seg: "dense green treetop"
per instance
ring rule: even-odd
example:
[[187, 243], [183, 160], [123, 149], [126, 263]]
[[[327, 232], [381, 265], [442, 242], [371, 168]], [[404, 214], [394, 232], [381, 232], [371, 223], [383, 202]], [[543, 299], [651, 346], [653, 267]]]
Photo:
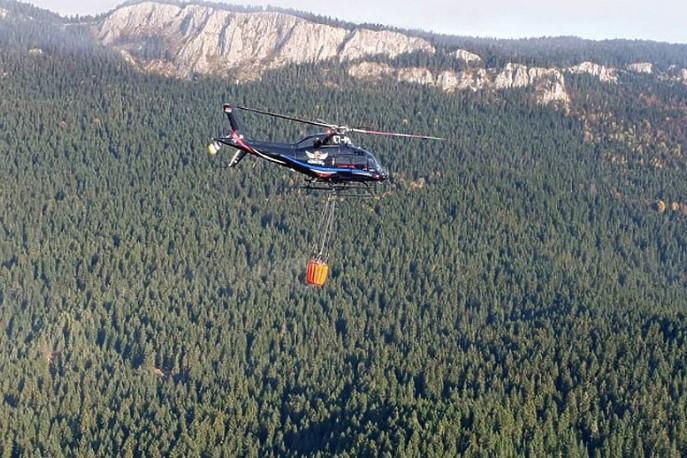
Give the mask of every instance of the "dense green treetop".
[[[535, 106], [525, 92], [443, 94], [420, 86], [351, 82], [334, 67], [329, 74], [337, 87], [322, 85], [320, 67], [290, 67], [251, 84], [233, 85], [221, 80], [180, 81], [140, 74], [106, 51], [67, 50], [57, 45], [36, 56], [17, 46], [0, 49], [0, 259], [0, 448], [4, 456], [267, 456], [271, 455], [546, 456], [678, 456], [687, 449], [687, 218], [679, 211], [656, 212], [651, 206], [658, 198], [687, 204], [684, 160], [650, 140], [665, 134], [665, 145], [684, 145], [685, 135], [668, 120], [685, 112], [686, 89], [637, 79], [622, 87], [605, 86], [588, 78], [571, 78], [574, 101], [570, 112]], [[248, 157], [237, 170], [226, 170], [227, 157], [207, 158], [207, 138], [227, 130], [221, 103], [232, 102], [316, 118], [449, 136], [450, 141], [435, 144], [356, 136], [355, 141], [375, 153], [392, 174], [393, 183], [381, 190], [379, 198], [341, 203], [332, 245], [332, 278], [322, 290], [305, 287], [303, 276], [323, 199], [298, 192], [299, 176]], [[243, 121], [248, 137], [295, 141], [309, 129], [245, 113]], [[620, 133], [636, 132], [643, 128], [632, 148]], [[650, 164], [651, 157], [674, 158], [658, 169]], [[629, 158], [625, 164], [609, 160], [620, 152]], [[591, 113], [612, 113], [615, 124]]]

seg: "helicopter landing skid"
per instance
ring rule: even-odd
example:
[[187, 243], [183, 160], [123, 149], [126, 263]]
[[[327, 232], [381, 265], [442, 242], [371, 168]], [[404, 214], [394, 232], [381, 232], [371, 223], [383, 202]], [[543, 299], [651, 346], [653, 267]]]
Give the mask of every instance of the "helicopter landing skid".
[[368, 198], [375, 197], [376, 193], [374, 187], [366, 183], [330, 183], [318, 181], [307, 181], [305, 185], [301, 186], [301, 189], [312, 191], [318, 191], [333, 192], [338, 197], [359, 197]]

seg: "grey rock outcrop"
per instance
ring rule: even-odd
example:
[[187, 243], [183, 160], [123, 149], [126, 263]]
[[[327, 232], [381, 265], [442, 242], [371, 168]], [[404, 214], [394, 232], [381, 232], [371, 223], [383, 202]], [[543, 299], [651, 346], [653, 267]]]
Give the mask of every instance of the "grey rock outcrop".
[[552, 103], [562, 103], [566, 105], [570, 102], [570, 98], [567, 92], [565, 85], [564, 77], [560, 70], [556, 68], [529, 68], [528, 73], [531, 84], [535, 87], [538, 103], [546, 105]]
[[344, 32], [343, 43], [343, 48], [339, 56], [341, 61], [348, 60], [353, 60], [372, 55], [383, 55], [390, 58], [394, 58], [402, 54], [419, 51], [433, 54], [436, 50], [426, 40], [419, 38], [407, 36], [397, 32], [385, 31], [375, 31], [364, 29], [356, 29], [348, 35], [344, 29], [336, 29]]
[[[352, 78], [374, 80], [390, 79], [395, 81], [430, 86], [449, 93], [459, 91], [531, 89], [540, 104], [569, 104], [570, 97], [566, 88], [564, 75], [590, 74], [605, 83], [619, 83], [629, 72], [653, 74], [659, 79], [687, 84], [687, 70], [674, 65], [666, 71], [655, 69], [651, 62], [637, 62], [618, 69], [587, 61], [566, 68], [550, 67], [529, 67], [523, 64], [509, 63], [500, 68], [486, 68], [480, 56], [465, 49], [450, 51], [446, 56], [466, 64], [443, 70], [407, 66], [400, 68], [395, 64], [372, 62], [373, 55], [392, 59], [404, 54], [417, 52], [432, 54], [437, 52], [430, 42], [422, 38], [394, 31], [368, 29], [359, 27], [347, 28], [312, 21], [299, 16], [274, 11], [234, 12], [222, 7], [205, 4], [174, 4], [153, 0], [118, 7], [93, 26], [95, 37], [104, 45], [118, 50], [126, 61], [139, 70], [183, 78], [195, 75], [232, 76], [236, 82], [259, 79], [265, 71], [290, 65], [322, 62], [341, 63]], [[0, 9], [0, 19], [8, 14], [6, 10]]]
[[435, 79], [433, 73], [429, 69], [417, 67], [413, 67], [411, 68], [402, 68], [397, 71], [397, 80], [402, 81], [411, 82], [424, 85], [435, 85]]
[[687, 84], [687, 68], [681, 68], [676, 65], [670, 65], [667, 69], [663, 74], [658, 75], [659, 79], [666, 81], [673, 81], [682, 83]]
[[[486, 89], [490, 87], [492, 82], [492, 76], [484, 69], [479, 69], [457, 72], [455, 74], [456, 86], [452, 88], [448, 85], [448, 90], [449, 92], [457, 90], [470, 90], [474, 91]], [[445, 76], [445, 81], [449, 81], [446, 78]]]
[[348, 74], [352, 77], [361, 79], [376, 80], [387, 78], [400, 82], [411, 83], [433, 86], [449, 93], [466, 90], [476, 91], [481, 90], [503, 90], [527, 87], [533, 88], [538, 102], [542, 104], [559, 103], [568, 104], [570, 99], [565, 88], [565, 83], [563, 75], [560, 70], [553, 68], [528, 67], [518, 64], [508, 64], [501, 70], [479, 68], [456, 72], [452, 71], [443, 71], [435, 75], [429, 69], [416, 67], [396, 69], [386, 64], [366, 62], [349, 65]]
[[458, 49], [454, 54], [454, 55], [457, 60], [461, 60], [469, 64], [483, 62], [480, 56], [474, 53], [462, 49]]
[[[101, 43], [127, 53], [143, 69], [184, 78], [196, 74], [226, 75], [230, 69], [245, 79], [258, 79], [262, 72], [290, 64], [299, 64], [335, 59], [342, 61], [353, 60], [375, 55], [382, 55], [393, 58], [401, 54], [419, 51], [433, 53], [435, 48], [425, 40], [395, 32], [360, 29], [351, 30], [313, 22], [296, 16], [275, 12], [240, 13], [203, 5], [174, 5], [150, 1], [117, 8], [96, 26], [96, 35]], [[155, 47], [164, 50], [155, 56]]]
[[372, 62], [361, 62], [348, 66], [347, 73], [353, 78], [377, 81], [384, 79], [391, 79], [400, 82], [412, 83], [432, 86], [435, 85], [436, 80], [433, 74], [429, 69], [418, 67], [408, 67], [397, 69], [387, 64]]
[[627, 65], [626, 68], [629, 71], [637, 73], [652, 74], [653, 72], [653, 64], [646, 62], [640, 62]]
[[396, 77], [396, 70], [389, 65], [380, 63], [368, 62], [360, 62], [362, 63], [355, 64], [348, 67], [347, 72], [349, 76], [360, 79], [377, 80], [391, 76]]
[[495, 89], [507, 89], [527, 86], [531, 83], [528, 69], [525, 65], [509, 63], [504, 66], [504, 67], [496, 76], [494, 83]]
[[566, 68], [565, 71], [575, 74], [588, 74], [597, 77], [601, 82], [618, 83], [618, 70], [612, 67], [607, 67], [587, 61], [585, 61], [577, 65]]

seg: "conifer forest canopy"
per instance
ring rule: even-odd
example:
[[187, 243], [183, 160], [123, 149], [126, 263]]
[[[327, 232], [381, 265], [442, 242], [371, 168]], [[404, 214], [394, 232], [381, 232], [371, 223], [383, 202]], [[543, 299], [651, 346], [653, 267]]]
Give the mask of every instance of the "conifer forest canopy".
[[[112, 52], [85, 47], [45, 47], [43, 54], [30, 56], [20, 41], [0, 44], [0, 186], [0, 448], [4, 457], [27, 456], [581, 456], [681, 456], [687, 448], [687, 218], [678, 211], [657, 212], [653, 201], [687, 202], [687, 168], [682, 160], [657, 169], [634, 161], [618, 165], [607, 160], [617, 141], [585, 142], [585, 123], [564, 110], [532, 104], [525, 91], [444, 93], [415, 84], [353, 82], [334, 66], [326, 74], [336, 85], [322, 85], [322, 67], [301, 65], [266, 74], [261, 81], [238, 85], [219, 79], [176, 80], [138, 73]], [[450, 136], [448, 143], [410, 142], [374, 137], [353, 138], [375, 154], [394, 177], [379, 198], [343, 203], [331, 242], [332, 277], [322, 290], [305, 286], [302, 277], [320, 208], [318, 198], [297, 193], [298, 176], [248, 157], [237, 171], [225, 169], [227, 157], [208, 159], [205, 148], [208, 138], [226, 130], [221, 103], [230, 102], [361, 125]], [[588, 76], [565, 76], [572, 92], [585, 93], [585, 109], [620, 113], [627, 122], [649, 122], [657, 129], [687, 106], [687, 89], [639, 80], [622, 88], [605, 86]], [[293, 141], [311, 131], [307, 128], [242, 112], [249, 136]], [[640, 93], [658, 102], [640, 107], [629, 102]], [[649, 140], [643, 154], [661, 146]], [[553, 59], [536, 52], [531, 59]]]

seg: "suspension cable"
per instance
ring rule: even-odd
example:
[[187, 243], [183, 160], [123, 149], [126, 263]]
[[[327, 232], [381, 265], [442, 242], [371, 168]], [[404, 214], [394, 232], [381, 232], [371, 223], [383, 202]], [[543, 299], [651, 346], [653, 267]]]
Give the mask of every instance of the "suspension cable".
[[[318, 225], [316, 227], [316, 231], [315, 235], [313, 239], [312, 257], [319, 256], [318, 252], [318, 248], [321, 244], [322, 232], [326, 225], [328, 212], [327, 212], [329, 201], [328, 198], [324, 207], [320, 217]], [[322, 251], [320, 248], [320, 253]]]
[[[315, 245], [313, 253], [317, 252], [316, 256], [319, 261], [326, 261], [328, 253], [328, 245], [334, 225], [334, 215], [336, 204], [336, 196], [329, 194], [326, 201], [318, 229], [320, 237], [319, 244]], [[319, 245], [319, 251], [317, 251], [317, 245]]]

